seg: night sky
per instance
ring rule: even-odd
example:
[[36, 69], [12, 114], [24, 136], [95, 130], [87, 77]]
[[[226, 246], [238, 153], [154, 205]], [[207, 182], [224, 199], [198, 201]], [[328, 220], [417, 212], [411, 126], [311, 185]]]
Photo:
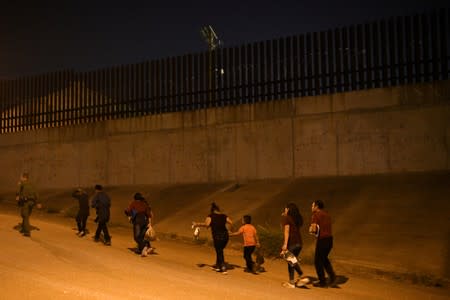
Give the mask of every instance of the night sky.
[[419, 1], [415, 0], [341, 1], [334, 0], [292, 1], [198, 1], [161, 1], [157, 0], [137, 1], [85, 1], [81, 0], [39, 1], [3, 1], [0, 5], [0, 79], [10, 78], [68, 69], [83, 71], [124, 64], [136, 63], [148, 60], [199, 52], [207, 50], [207, 45], [200, 35], [200, 27], [207, 25], [212, 26], [226, 47], [284, 36], [329, 29], [342, 26], [371, 21], [391, 16], [408, 15], [430, 11], [435, 8], [450, 7], [449, 1], [437, 0]]

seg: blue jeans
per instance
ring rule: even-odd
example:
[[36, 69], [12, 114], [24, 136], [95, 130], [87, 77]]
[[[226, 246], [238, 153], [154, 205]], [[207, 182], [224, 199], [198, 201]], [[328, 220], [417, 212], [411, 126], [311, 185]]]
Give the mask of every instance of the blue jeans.
[[147, 223], [141, 223], [135, 222], [133, 225], [133, 231], [134, 239], [137, 244], [139, 253], [142, 251], [145, 246], [149, 246], [150, 248], [150, 242], [144, 239], [146, 230], [147, 230]]

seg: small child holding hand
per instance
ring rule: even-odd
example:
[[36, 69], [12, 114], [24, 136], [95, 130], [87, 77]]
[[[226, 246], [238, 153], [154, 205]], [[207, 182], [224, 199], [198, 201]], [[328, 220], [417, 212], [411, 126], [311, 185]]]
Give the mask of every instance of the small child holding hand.
[[243, 235], [244, 249], [243, 248], [244, 254], [243, 256], [246, 262], [246, 269], [243, 271], [255, 274], [257, 274], [255, 270], [255, 265], [252, 259], [252, 255], [256, 247], [260, 247], [259, 241], [256, 229], [251, 223], [251, 215], [244, 215], [242, 219], [242, 225], [237, 232], [229, 233], [230, 238], [232, 236]]

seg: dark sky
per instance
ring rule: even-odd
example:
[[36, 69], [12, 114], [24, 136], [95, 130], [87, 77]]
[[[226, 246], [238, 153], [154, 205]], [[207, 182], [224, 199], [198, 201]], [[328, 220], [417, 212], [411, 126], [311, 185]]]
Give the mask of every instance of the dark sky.
[[1, 0], [0, 5], [0, 79], [67, 69], [82, 71], [123, 64], [135, 63], [147, 60], [204, 51], [207, 47], [200, 34], [200, 28], [205, 25], [212, 25], [226, 47], [284, 36], [322, 30], [358, 23], [362, 23], [390, 16], [407, 15], [429, 11], [434, 8], [449, 7], [449, 1], [437, 0], [420, 1], [416, 0], [380, 0], [376, 1], [332, 0], [260, 1], [248, 0], [234, 1], [230, 0], [220, 1], [186, 1], [158, 0], [136, 1], [127, 0], [117, 1], [73, 0], [43, 1], [9, 1]]

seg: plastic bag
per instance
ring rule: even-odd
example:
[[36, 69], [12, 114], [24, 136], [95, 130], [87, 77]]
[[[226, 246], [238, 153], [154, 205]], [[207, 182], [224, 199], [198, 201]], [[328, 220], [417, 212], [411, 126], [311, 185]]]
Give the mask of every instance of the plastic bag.
[[154, 226], [148, 225], [145, 235], [145, 237], [144, 238], [149, 241], [153, 241], [156, 240], [156, 233], [153, 227]]

